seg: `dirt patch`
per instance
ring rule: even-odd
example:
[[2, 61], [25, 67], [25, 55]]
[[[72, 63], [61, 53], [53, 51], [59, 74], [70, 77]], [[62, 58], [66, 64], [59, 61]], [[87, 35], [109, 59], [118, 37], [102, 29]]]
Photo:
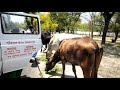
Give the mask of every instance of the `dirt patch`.
[[120, 46], [119, 46], [116, 44], [106, 44], [104, 47], [104, 51], [102, 60], [100, 65], [98, 74], [102, 77], [105, 78], [120, 78]]
[[107, 58], [107, 56], [103, 56], [99, 69], [98, 74], [99, 75], [103, 78], [120, 78], [120, 59], [116, 58], [112, 58], [108, 56]]

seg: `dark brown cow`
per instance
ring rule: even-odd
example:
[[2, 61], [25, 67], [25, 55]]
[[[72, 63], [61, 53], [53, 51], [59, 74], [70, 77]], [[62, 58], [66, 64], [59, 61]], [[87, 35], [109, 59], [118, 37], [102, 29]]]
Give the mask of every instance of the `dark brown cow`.
[[[51, 38], [51, 34], [50, 31], [46, 30], [45, 30], [41, 32], [41, 36], [42, 44], [45, 45], [45, 51], [47, 47], [47, 46], [49, 43]], [[41, 51], [42, 51], [42, 50], [41, 49]]]
[[65, 67], [65, 63], [68, 62], [72, 64], [72, 68], [76, 78], [77, 78], [76, 72], [75, 65], [79, 65], [82, 69], [84, 77], [85, 78], [97, 78], [97, 74], [98, 70], [101, 60], [103, 53], [103, 48], [99, 46], [98, 45], [94, 40], [88, 37], [83, 37], [85, 38], [78, 38], [66, 39], [61, 42], [59, 48], [54, 54], [54, 55], [50, 57], [48, 61], [46, 62], [46, 66], [45, 71], [48, 71], [52, 69], [56, 64], [58, 62], [61, 60], [63, 68], [63, 72], [62, 77], [64, 78]]

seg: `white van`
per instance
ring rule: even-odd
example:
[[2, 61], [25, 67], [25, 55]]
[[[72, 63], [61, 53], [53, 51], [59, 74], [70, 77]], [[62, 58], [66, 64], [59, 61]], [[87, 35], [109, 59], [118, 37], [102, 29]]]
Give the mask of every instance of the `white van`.
[[[41, 41], [41, 32], [40, 21], [39, 16], [31, 14], [24, 13], [20, 12], [0, 12], [0, 76], [10, 72], [17, 71], [21, 70], [28, 65], [31, 58], [34, 53], [41, 49], [42, 42]], [[29, 28], [30, 32], [28, 33], [26, 33]]]

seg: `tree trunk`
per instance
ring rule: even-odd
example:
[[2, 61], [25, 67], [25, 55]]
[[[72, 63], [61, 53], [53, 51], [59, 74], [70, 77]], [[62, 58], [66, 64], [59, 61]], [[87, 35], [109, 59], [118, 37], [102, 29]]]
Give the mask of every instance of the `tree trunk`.
[[93, 38], [93, 26], [92, 24], [91, 31], [91, 38]]
[[117, 29], [115, 32], [115, 37], [116, 38], [112, 39], [112, 43], [116, 43], [119, 31]]
[[115, 41], [116, 43], [118, 36], [118, 32], [119, 34], [118, 29], [115, 33]]
[[106, 40], [106, 35], [108, 28], [110, 19], [111, 19], [115, 12], [112, 12], [110, 15], [110, 12], [104, 12], [103, 15], [105, 22], [103, 33], [102, 37], [102, 41], [101, 44], [105, 44]]
[[102, 43], [100, 44], [105, 44], [106, 40], [106, 34], [108, 29], [109, 23], [110, 20], [106, 19], [105, 22], [105, 24], [102, 37]]
[[74, 30], [72, 28], [71, 33], [74, 34]]
[[72, 33], [72, 30], [70, 30], [70, 33]]
[[31, 19], [31, 25], [33, 25], [33, 21], [34, 21], [32, 17]]
[[68, 34], [69, 32], [69, 27], [68, 29]]

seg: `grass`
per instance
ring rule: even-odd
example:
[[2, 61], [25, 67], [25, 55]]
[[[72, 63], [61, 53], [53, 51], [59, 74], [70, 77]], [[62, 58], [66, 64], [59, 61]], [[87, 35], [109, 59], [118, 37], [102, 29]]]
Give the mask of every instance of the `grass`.
[[40, 55], [42, 56], [36, 59], [41, 62], [42, 60], [42, 62], [46, 62], [46, 55], [44, 54], [42, 55]]
[[52, 75], [57, 75], [59, 73], [57, 72], [62, 72], [62, 69], [60, 67], [56, 66], [51, 70], [46, 73]]

